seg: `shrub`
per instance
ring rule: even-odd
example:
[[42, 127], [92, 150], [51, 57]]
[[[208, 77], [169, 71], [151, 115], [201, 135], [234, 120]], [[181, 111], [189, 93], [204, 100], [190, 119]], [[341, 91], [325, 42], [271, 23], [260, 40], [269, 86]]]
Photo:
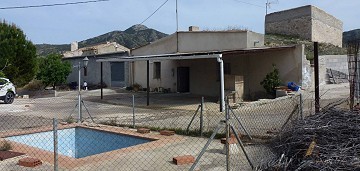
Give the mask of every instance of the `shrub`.
[[12, 149], [12, 146], [8, 141], [4, 140], [0, 140], [0, 151], [7, 151]]
[[24, 90], [35, 91], [39, 90], [43, 90], [45, 86], [42, 82], [42, 81], [34, 79], [31, 81], [23, 87]]
[[272, 71], [265, 76], [264, 80], [259, 83], [263, 86], [267, 93], [273, 96], [275, 95], [275, 87], [280, 86], [281, 81], [279, 77], [279, 70], [277, 69], [275, 64], [273, 64], [273, 71]]

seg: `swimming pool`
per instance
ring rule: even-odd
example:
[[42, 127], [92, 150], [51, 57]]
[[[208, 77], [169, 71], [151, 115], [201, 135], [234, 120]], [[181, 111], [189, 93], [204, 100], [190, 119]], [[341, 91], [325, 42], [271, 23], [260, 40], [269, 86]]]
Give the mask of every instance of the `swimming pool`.
[[[58, 130], [58, 153], [64, 155], [75, 158], [81, 158], [97, 154], [119, 149], [146, 143], [153, 140], [133, 136], [114, 133], [92, 129], [80, 127], [73, 128]], [[52, 130], [47, 132], [43, 132], [23, 135], [7, 137], [6, 139], [34, 147], [53, 152], [54, 148], [53, 141], [53, 134]]]

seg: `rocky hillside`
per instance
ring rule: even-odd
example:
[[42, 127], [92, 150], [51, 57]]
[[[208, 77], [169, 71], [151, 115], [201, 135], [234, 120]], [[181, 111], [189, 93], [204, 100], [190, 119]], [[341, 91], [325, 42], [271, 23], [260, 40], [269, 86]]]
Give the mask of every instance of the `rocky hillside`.
[[360, 29], [356, 29], [354, 30], [348, 31], [343, 33], [343, 44], [346, 44], [346, 42], [354, 40], [360, 40]]
[[[104, 43], [109, 41], [112, 42], [116, 42], [130, 49], [142, 46], [155, 41], [164, 37], [168, 35], [158, 31], [147, 27], [143, 25], [135, 25], [123, 31], [114, 31], [92, 38], [85, 40], [79, 42], [79, 48], [99, 44]], [[52, 53], [61, 53], [65, 51], [70, 51], [70, 44], [53, 45], [49, 44], [37, 44], [36, 46], [38, 55], [43, 56]]]

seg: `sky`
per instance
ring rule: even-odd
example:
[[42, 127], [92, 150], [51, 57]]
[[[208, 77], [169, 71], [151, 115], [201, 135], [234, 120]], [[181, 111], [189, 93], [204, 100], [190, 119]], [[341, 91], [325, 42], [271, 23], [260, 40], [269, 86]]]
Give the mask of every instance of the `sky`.
[[[67, 44], [74, 41], [80, 41], [101, 35], [111, 31], [118, 30], [124, 31], [133, 25], [142, 23], [148, 17], [167, 0], [109, 0], [109, 1], [72, 5], [35, 8], [15, 9], [0, 9], [0, 19], [5, 20], [15, 24], [23, 30], [29, 40], [36, 44], [46, 43], [49, 44]], [[237, 28], [248, 29], [260, 33], [264, 33], [264, 22], [266, 10], [265, 5], [267, 0], [178, 0], [178, 27], [179, 31], [187, 31], [189, 26], [199, 26], [201, 30], [223, 30], [229, 28]], [[323, 10], [344, 22], [342, 28], [346, 31], [360, 28], [359, 16], [360, 0], [268, 0], [271, 4], [268, 13], [279, 11], [306, 5], [313, 5]], [[147, 20], [143, 24], [150, 28], [169, 34], [176, 32], [176, 0], [168, 0], [166, 4]], [[40, 5], [79, 2], [88, 0], [1, 0], [0, 4], [0, 8], [18, 6]]]

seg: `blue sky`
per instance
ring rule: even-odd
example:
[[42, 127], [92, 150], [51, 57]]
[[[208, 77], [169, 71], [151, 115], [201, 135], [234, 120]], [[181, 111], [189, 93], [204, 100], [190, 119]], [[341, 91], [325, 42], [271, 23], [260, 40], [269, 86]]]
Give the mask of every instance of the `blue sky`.
[[[0, 19], [4, 19], [17, 25], [24, 31], [28, 39], [32, 41], [36, 44], [42, 43], [59, 44], [88, 39], [114, 30], [124, 30], [135, 24], [139, 24], [160, 6], [166, 0], [109, 0], [111, 1], [74, 5], [36, 8], [0, 10]], [[198, 26], [202, 29], [212, 30], [225, 29], [229, 27], [246, 28], [256, 32], [263, 33], [264, 27], [265, 6], [266, 0], [178, 0], [179, 31], [186, 31], [190, 25], [194, 25]], [[360, 28], [359, 16], [360, 0], [278, 0], [278, 4], [272, 4], [269, 13], [305, 5], [314, 5], [343, 21], [344, 25], [344, 31]], [[175, 0], [169, 0], [161, 9], [143, 24], [148, 27], [170, 34], [176, 31]], [[86, 0], [1, 0], [0, 7], [35, 5], [84, 1]], [[268, 0], [271, 2], [277, 0]]]

